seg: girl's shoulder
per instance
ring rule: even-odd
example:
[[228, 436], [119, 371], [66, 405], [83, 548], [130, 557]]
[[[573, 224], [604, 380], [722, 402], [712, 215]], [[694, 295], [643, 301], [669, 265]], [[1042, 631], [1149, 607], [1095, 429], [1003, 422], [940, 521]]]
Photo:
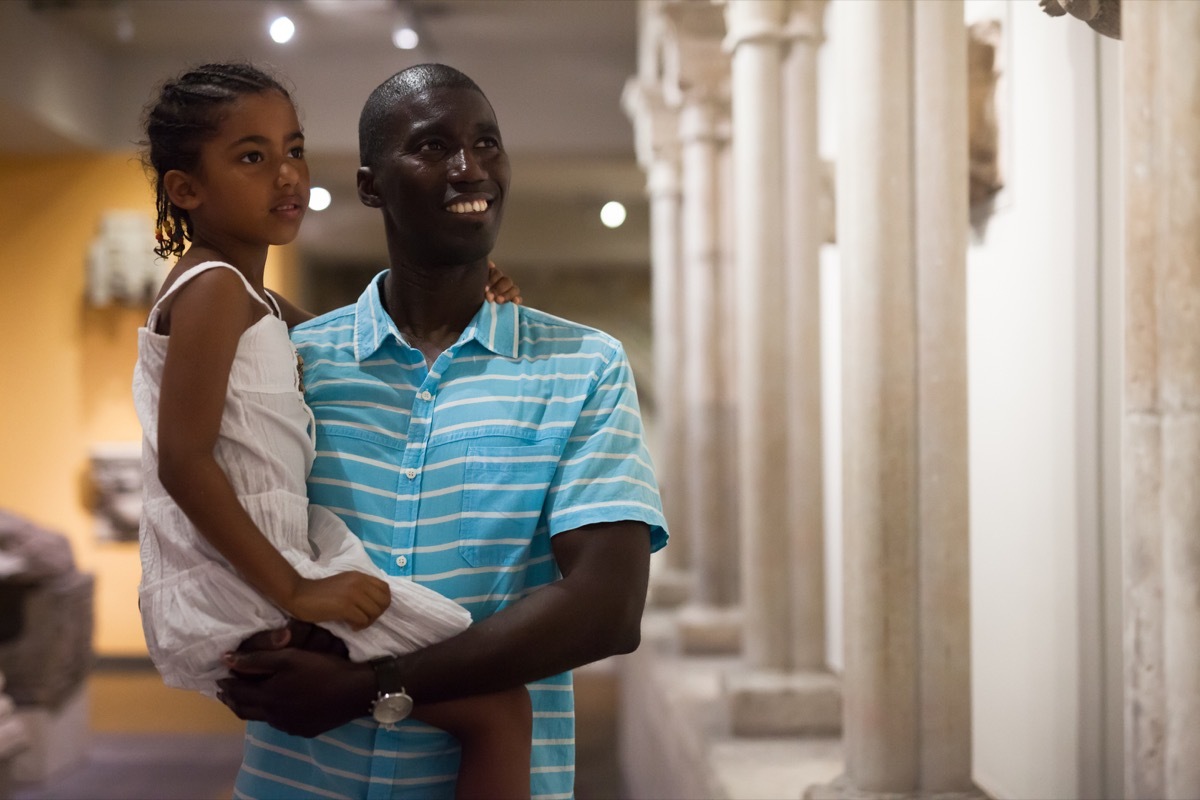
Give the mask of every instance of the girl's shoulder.
[[219, 317], [228, 317], [231, 311], [244, 308], [253, 319], [270, 312], [270, 307], [257, 294], [242, 274], [233, 266], [221, 261], [208, 261], [197, 264], [177, 264], [167, 276], [151, 311], [151, 318], [155, 323], [155, 329], [164, 334], [169, 331], [172, 308], [181, 303], [205, 313], [211, 313]]

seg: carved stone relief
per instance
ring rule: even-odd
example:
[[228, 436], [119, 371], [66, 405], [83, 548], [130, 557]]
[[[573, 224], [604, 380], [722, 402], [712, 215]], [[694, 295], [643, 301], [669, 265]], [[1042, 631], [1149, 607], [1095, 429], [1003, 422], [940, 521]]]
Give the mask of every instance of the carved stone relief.
[[1094, 30], [1103, 35], [1116, 39], [1121, 39], [1121, 0], [1039, 0], [1039, 5], [1048, 15], [1056, 17], [1068, 14], [1087, 23]]
[[94, 490], [93, 509], [96, 519], [96, 534], [99, 539], [110, 541], [137, 541], [142, 507], [142, 481], [140, 444], [135, 443], [114, 443], [97, 445], [92, 448], [90, 478]]
[[999, 76], [996, 64], [1002, 30], [999, 20], [985, 20], [968, 26], [968, 55], [969, 85], [968, 108], [969, 132], [969, 172], [970, 178], [969, 201], [974, 215], [990, 201], [1004, 186], [1000, 157], [1001, 131], [998, 118], [996, 89]]

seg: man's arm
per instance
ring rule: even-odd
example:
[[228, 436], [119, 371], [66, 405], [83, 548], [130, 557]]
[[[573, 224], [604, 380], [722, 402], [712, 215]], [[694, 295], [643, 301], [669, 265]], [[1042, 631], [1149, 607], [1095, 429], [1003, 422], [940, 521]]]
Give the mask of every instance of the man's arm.
[[[563, 578], [537, 590], [452, 638], [397, 659], [407, 692], [418, 702], [431, 702], [505, 689], [569, 670], [615, 654], [630, 652], [638, 646], [649, 572], [650, 538], [648, 526], [640, 521], [594, 524], [558, 534], [551, 542]], [[312, 737], [367, 713], [377, 691], [372, 667], [333, 655], [288, 647], [282, 650], [235, 654], [228, 662], [237, 677], [222, 682], [222, 698], [242, 719], [263, 720], [282, 731]]]

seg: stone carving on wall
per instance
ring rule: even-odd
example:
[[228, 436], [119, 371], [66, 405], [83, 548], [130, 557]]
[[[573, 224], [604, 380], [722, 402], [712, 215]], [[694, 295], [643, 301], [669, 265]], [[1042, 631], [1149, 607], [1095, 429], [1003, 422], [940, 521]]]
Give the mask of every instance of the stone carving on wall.
[[1121, 0], [1039, 0], [1039, 6], [1049, 15], [1055, 17], [1069, 15], [1085, 22], [1094, 30], [1103, 35], [1116, 39], [1121, 39], [1121, 18], [1120, 14]]
[[153, 226], [149, 215], [136, 211], [111, 210], [105, 213], [100, 221], [98, 234], [89, 247], [87, 258], [87, 300], [93, 306], [104, 306], [114, 303], [135, 306], [148, 304], [155, 295], [162, 277], [159, 260], [153, 251]]
[[137, 541], [142, 507], [142, 480], [140, 443], [109, 443], [93, 445], [90, 458], [90, 478], [94, 493], [92, 507], [96, 520], [96, 536], [107, 541]]
[[1001, 161], [1001, 141], [1002, 131], [997, 110], [997, 85], [999, 74], [997, 67], [997, 56], [1000, 47], [1002, 28], [999, 20], [984, 20], [968, 26], [968, 50], [969, 90], [968, 103], [969, 135], [969, 173], [970, 179], [969, 200], [973, 218], [990, 211], [990, 202], [1004, 186]]

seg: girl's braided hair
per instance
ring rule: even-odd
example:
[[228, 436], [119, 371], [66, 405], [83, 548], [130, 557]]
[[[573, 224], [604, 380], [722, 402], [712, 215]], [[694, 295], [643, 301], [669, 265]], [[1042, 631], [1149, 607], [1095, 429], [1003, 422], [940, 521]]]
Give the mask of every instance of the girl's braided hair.
[[164, 176], [171, 170], [193, 171], [198, 165], [201, 144], [218, 130], [224, 109], [239, 97], [276, 90], [293, 102], [291, 94], [278, 80], [255, 66], [233, 62], [201, 65], [163, 83], [156, 98], [147, 105], [143, 115], [144, 143], [144, 163], [153, 176], [156, 192], [156, 253], [162, 258], [181, 255], [192, 236], [192, 224], [187, 212], [171, 203], [164, 185]]

